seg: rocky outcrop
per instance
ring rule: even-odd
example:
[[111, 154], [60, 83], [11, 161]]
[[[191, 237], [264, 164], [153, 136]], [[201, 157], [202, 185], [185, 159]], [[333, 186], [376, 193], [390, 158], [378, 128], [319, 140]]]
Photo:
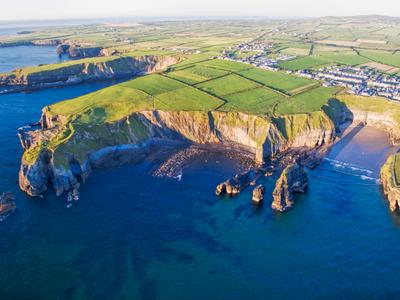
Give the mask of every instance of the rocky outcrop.
[[397, 185], [396, 180], [397, 182], [394, 168], [394, 164], [396, 159], [400, 159], [399, 154], [397, 154], [389, 157], [381, 169], [380, 174], [380, 178], [383, 189], [389, 203], [389, 207], [392, 212], [400, 212], [400, 186]]
[[288, 210], [292, 208], [294, 204], [294, 199], [293, 192], [303, 193], [307, 187], [308, 181], [307, 175], [303, 167], [302, 167], [296, 163], [288, 166], [284, 169], [281, 175], [277, 181], [275, 188], [273, 192], [273, 201], [271, 207], [275, 210], [283, 212]]
[[101, 47], [82, 47], [78, 45], [73, 45], [64, 43], [57, 46], [56, 51], [58, 55], [62, 55], [63, 54], [67, 55], [69, 58], [74, 59], [79, 59], [91, 57], [96, 57], [101, 55], [103, 48]]
[[261, 185], [256, 186], [253, 191], [252, 196], [252, 201], [258, 204], [262, 202], [264, 198], [265, 190], [264, 186], [260, 184]]
[[232, 196], [239, 194], [244, 188], [248, 186], [253, 179], [255, 175], [254, 176], [254, 171], [249, 171], [242, 174], [238, 174], [233, 177], [234, 178], [229, 179], [224, 182], [219, 184], [216, 189], [216, 195], [219, 196], [225, 194]]
[[[51, 183], [58, 194], [69, 189], [79, 181], [87, 177], [92, 169], [102, 165], [105, 161], [124, 160], [128, 157], [141, 158], [153, 144], [170, 141], [181, 141], [199, 144], [216, 144], [245, 150], [253, 154], [256, 161], [262, 162], [266, 158], [274, 157], [279, 153], [294, 147], [316, 147], [334, 142], [335, 129], [328, 117], [321, 112], [300, 115], [296, 118], [285, 116], [272, 119], [265, 117], [233, 112], [169, 111], [139, 111], [116, 122], [86, 126], [68, 122], [61, 116], [52, 116], [51, 111], [45, 108], [41, 123], [41, 129], [20, 133], [21, 143], [25, 148], [20, 171], [20, 187], [30, 195], [35, 196], [39, 195], [47, 189], [47, 183]], [[249, 181], [239, 177], [221, 186], [221, 191], [233, 194], [242, 191], [244, 183]]]
[[70, 85], [88, 81], [112, 79], [137, 76], [162, 70], [169, 66], [178, 62], [180, 58], [172, 57], [148, 55], [140, 57], [124, 57], [124, 56], [106, 59], [99, 58], [99, 61], [76, 63], [59, 64], [56, 68], [38, 67], [37, 71], [27, 72], [23, 70], [19, 70], [9, 74], [0, 74], [0, 93], [7, 93], [38, 89], [50, 87]]

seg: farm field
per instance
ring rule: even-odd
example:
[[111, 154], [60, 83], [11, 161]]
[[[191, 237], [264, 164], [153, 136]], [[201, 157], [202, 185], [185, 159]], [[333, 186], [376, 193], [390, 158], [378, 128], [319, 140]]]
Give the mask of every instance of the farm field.
[[253, 89], [260, 86], [260, 85], [253, 81], [246, 79], [235, 74], [231, 74], [223, 77], [212, 80], [196, 85], [196, 87], [211, 94], [221, 97], [226, 95], [235, 93], [247, 90]]
[[[185, 69], [140, 77], [75, 99], [71, 101], [63, 101], [50, 107], [53, 112], [71, 116], [75, 115], [77, 124], [98, 123], [117, 120], [136, 111], [157, 109], [161, 110], [206, 111], [212, 110], [242, 112], [260, 115], [275, 116], [282, 114], [290, 114], [308, 112], [318, 110], [328, 101], [337, 90], [319, 86], [318, 82], [280, 72], [273, 72], [255, 68], [244, 71], [234, 72], [225, 71], [225, 69], [234, 69], [241, 70], [248, 65], [230, 61], [219, 61], [215, 60], [207, 63], [215, 67], [205, 67], [203, 63], [195, 64]], [[300, 94], [291, 96], [280, 91], [296, 91]], [[200, 80], [204, 82], [196, 83]]]
[[311, 90], [297, 95], [292, 97], [286, 101], [280, 102], [276, 108], [276, 114], [288, 114], [305, 113], [319, 110], [322, 106], [326, 104], [327, 102], [334, 94], [338, 89], [333, 87], [318, 87]]
[[400, 55], [398, 52], [395, 54], [390, 53], [392, 52], [374, 51], [360, 51], [360, 55], [367, 58], [371, 60], [382, 64], [389, 65], [396, 67], [400, 67]]
[[350, 54], [346, 53], [334, 52], [323, 52], [318, 55], [323, 59], [323, 60], [336, 63], [339, 64], [355, 66], [355, 65], [364, 64], [370, 61], [369, 59], [358, 55], [354, 52]]
[[228, 72], [221, 70], [199, 66], [192, 66], [187, 68], [167, 73], [168, 77], [176, 79], [185, 82], [189, 84], [194, 84], [198, 83], [214, 78], [223, 76], [228, 74]]
[[154, 108], [162, 110], [203, 110], [213, 110], [222, 105], [224, 102], [210, 95], [192, 87], [186, 87], [179, 89], [175, 90], [161, 94], [155, 97], [154, 102]]
[[284, 98], [283, 96], [263, 87], [259, 87], [248, 91], [241, 92], [226, 96], [223, 98], [228, 102], [219, 108], [220, 111], [239, 111], [256, 114], [263, 114], [272, 115], [274, 105]]
[[181, 88], [186, 87], [186, 85], [180, 82], [158, 74], [152, 74], [154, 75], [149, 75], [137, 78], [136, 80], [129, 81], [120, 85], [124, 87], [128, 87], [140, 90], [148, 94], [153, 96]]
[[315, 83], [315, 81], [300, 77], [292, 75], [287, 74], [283, 72], [276, 72], [264, 70], [257, 68], [240, 72], [238, 73], [246, 78], [253, 80], [273, 89], [280, 91], [284, 93], [290, 94], [290, 92], [299, 88]]
[[325, 65], [331, 63], [331, 61], [323, 58], [322, 57], [310, 56], [305, 56], [307, 57], [302, 57], [292, 60], [280, 63], [279, 65], [284, 69], [295, 70], [295, 71], [305, 69], [313, 68], [319, 66]]

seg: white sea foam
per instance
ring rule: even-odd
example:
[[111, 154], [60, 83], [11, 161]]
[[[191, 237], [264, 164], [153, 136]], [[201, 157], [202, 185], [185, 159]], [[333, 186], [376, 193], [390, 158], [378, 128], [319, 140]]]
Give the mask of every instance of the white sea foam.
[[178, 175], [173, 177], [173, 178], [178, 180], [179, 181], [183, 180], [182, 179], [182, 177], [183, 175], [181, 171]]
[[336, 168], [343, 169], [350, 169], [350, 170], [362, 173], [369, 175], [372, 175], [373, 173], [374, 172], [370, 170], [351, 163], [339, 161], [334, 159], [326, 158], [324, 159], [330, 163], [330, 164]]
[[375, 184], [379, 184], [379, 179], [376, 178], [372, 176], [374, 172], [370, 170], [351, 163], [345, 162], [340, 161], [328, 158], [324, 159], [333, 167], [333, 171], [341, 173], [347, 175], [357, 177], [364, 181], [373, 181]]

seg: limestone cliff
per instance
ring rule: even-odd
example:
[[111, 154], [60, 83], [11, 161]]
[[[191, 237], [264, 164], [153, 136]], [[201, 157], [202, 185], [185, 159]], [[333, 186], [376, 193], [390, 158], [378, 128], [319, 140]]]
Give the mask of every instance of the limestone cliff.
[[0, 93], [5, 93], [59, 86], [75, 84], [83, 82], [136, 76], [159, 71], [179, 61], [178, 57], [146, 55], [139, 57], [127, 57], [123, 56], [112, 58], [100, 59], [71, 63], [63, 63], [50, 68], [46, 66], [36, 68], [32, 71], [20, 70], [7, 74], [0, 74]]
[[86, 178], [92, 169], [114, 158], [123, 159], [127, 157], [140, 159], [155, 143], [170, 141], [183, 141], [201, 144], [219, 144], [243, 148], [253, 153], [256, 160], [261, 162], [264, 158], [273, 157], [278, 153], [294, 147], [316, 147], [320, 145], [333, 143], [335, 135], [335, 128], [331, 120], [321, 111], [293, 116], [283, 116], [279, 118], [271, 118], [235, 112], [203, 111], [138, 111], [115, 122], [98, 124], [84, 125], [65, 119], [61, 116], [51, 115], [51, 111], [45, 109], [41, 120], [42, 128], [34, 131], [20, 132], [21, 142], [25, 150], [20, 171], [20, 188], [33, 196], [39, 195], [47, 190], [47, 184], [52, 183], [58, 195], [80, 181]]
[[389, 204], [390, 209], [393, 213], [400, 210], [400, 188], [396, 182], [395, 167], [395, 163], [396, 159], [399, 159], [398, 155], [391, 155], [387, 160], [381, 169], [380, 178], [384, 193], [387, 197]]
[[45, 108], [41, 119], [41, 128], [36, 130], [23, 130], [18, 133], [25, 151], [22, 160], [19, 179], [21, 189], [33, 196], [39, 195], [47, 190], [47, 185], [51, 184], [59, 194], [85, 179], [90, 173], [92, 169], [113, 161], [122, 162], [140, 160], [155, 145], [161, 142], [187, 142], [201, 144], [217, 144], [244, 149], [253, 153], [256, 161], [262, 161], [294, 148], [309, 149], [326, 149], [334, 140], [342, 125], [349, 122], [365, 124], [385, 129], [390, 133], [393, 141], [398, 141], [400, 136], [397, 122], [400, 111], [399, 107], [390, 105], [391, 109], [382, 109], [373, 111], [369, 106], [367, 109], [359, 105], [334, 100], [330, 102], [319, 111], [303, 114], [284, 115], [277, 117], [271, 117], [234, 112], [210, 111], [171, 111], [153, 110], [137, 111], [115, 121], [86, 124], [79, 122], [79, 115], [76, 119], [62, 115], [53, 114], [50, 109]]

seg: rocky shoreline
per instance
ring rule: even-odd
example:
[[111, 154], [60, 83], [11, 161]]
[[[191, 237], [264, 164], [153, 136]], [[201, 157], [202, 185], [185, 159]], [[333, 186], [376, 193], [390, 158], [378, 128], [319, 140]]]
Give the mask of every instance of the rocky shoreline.
[[[76, 153], [63, 153], [56, 149], [49, 151], [41, 145], [58, 136], [65, 125], [61, 116], [52, 116], [50, 111], [44, 110], [40, 129], [34, 130], [28, 130], [20, 133], [21, 143], [25, 150], [20, 171], [20, 188], [32, 196], [37, 196], [46, 191], [49, 182], [53, 185], [58, 194], [68, 190], [82, 178], [86, 178], [92, 168], [101, 157], [110, 157], [104, 153], [126, 153], [128, 155], [143, 156], [148, 150], [148, 146], [155, 143], [162, 143], [179, 140], [202, 145], [217, 145], [225, 147], [244, 149], [253, 155], [255, 161], [261, 163], [266, 159], [274, 157], [291, 149], [314, 149], [323, 145], [329, 145], [333, 142], [336, 135], [336, 130], [331, 120], [321, 112], [298, 116], [283, 116], [279, 119], [268, 119], [263, 117], [241, 113], [211, 112], [155, 111], [144, 111], [135, 113], [126, 118], [112, 124], [97, 125], [96, 128], [80, 128], [81, 132], [75, 132], [68, 141], [72, 146], [79, 145], [80, 154]], [[90, 149], [84, 144], [96, 140], [96, 148]], [[286, 122], [288, 125], [283, 132], [280, 126]], [[80, 149], [89, 149], [83, 153]], [[125, 133], [116, 135], [115, 132]], [[122, 154], [119, 159], [124, 159]], [[41, 149], [38, 153], [36, 149]]]
[[304, 169], [306, 167], [310, 169], [315, 168], [322, 160], [328, 149], [325, 145], [315, 149], [291, 149], [279, 155], [274, 161], [269, 164], [254, 168], [244, 173], [237, 174], [232, 178], [225, 181], [217, 185], [215, 192], [217, 196], [227, 195], [231, 197], [238, 195], [247, 187], [258, 185], [253, 189], [252, 196], [252, 201], [258, 206], [264, 199], [265, 187], [261, 184], [257, 185], [257, 180], [263, 176], [270, 176], [275, 172], [280, 172], [279, 178], [277, 179], [274, 190], [272, 194], [272, 199], [271, 208], [276, 211], [283, 212], [290, 210], [294, 204], [294, 197], [293, 193], [304, 193], [308, 184], [308, 179], [307, 174]]
[[[45, 193], [50, 183], [58, 195], [85, 180], [100, 161], [131, 161], [133, 156], [137, 162], [148, 154], [151, 146], [176, 141], [209, 147], [214, 145], [247, 151], [252, 154], [255, 162], [261, 164], [267, 161], [279, 162], [278, 166], [281, 171], [288, 166], [295, 163], [311, 169], [317, 166], [343, 129], [344, 124], [364, 124], [384, 129], [390, 132], [392, 142], [400, 141], [400, 133], [392, 116], [383, 113], [379, 119], [377, 114], [354, 110], [355, 114], [345, 106], [337, 102], [333, 102], [321, 111], [306, 114], [290, 115], [272, 118], [246, 114], [214, 111], [208, 112], [194, 111], [142, 111], [136, 112], [116, 122], [96, 125], [96, 129], [81, 127], [64, 144], [73, 150], [73, 145], [81, 145], [80, 149], [86, 149], [85, 152], [76, 153], [55, 148], [50, 151], [42, 146], [50, 141], [69, 125], [64, 120], [62, 116], [53, 116], [49, 110], [44, 110], [39, 129], [27, 130], [20, 134], [21, 142], [25, 150], [21, 165], [19, 180], [21, 189], [33, 197]], [[271, 175], [271, 170], [253, 169], [254, 174], [241, 174], [221, 184], [217, 193], [236, 194], [249, 185], [256, 185], [257, 177], [264, 174]], [[164, 174], [172, 176], [180, 175], [176, 171], [184, 162], [186, 157], [196, 156], [199, 151], [194, 149], [179, 153], [161, 166], [156, 175]], [[43, 149], [28, 160], [26, 155], [38, 148]], [[96, 140], [96, 148], [91, 148], [84, 143]], [[104, 136], [109, 137], [105, 142]]]

